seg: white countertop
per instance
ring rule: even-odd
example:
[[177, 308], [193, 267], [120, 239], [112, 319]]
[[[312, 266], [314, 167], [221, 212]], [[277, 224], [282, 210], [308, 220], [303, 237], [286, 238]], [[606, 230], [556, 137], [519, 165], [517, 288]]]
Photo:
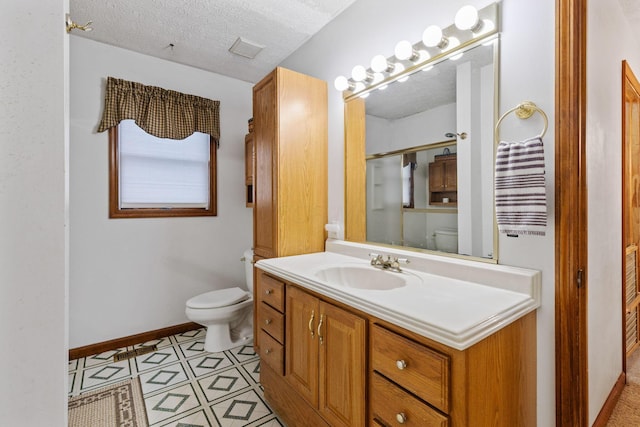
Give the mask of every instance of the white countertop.
[[[315, 274], [320, 270], [329, 266], [347, 265], [374, 268], [363, 253], [371, 249], [366, 246], [345, 242], [346, 248], [332, 247], [333, 252], [325, 252], [261, 260], [254, 265], [260, 269], [379, 318], [456, 349], [463, 350], [469, 347], [540, 306], [540, 273], [535, 271], [420, 254], [409, 253], [411, 264], [402, 267], [403, 273], [381, 271], [381, 274], [404, 275], [409, 279], [406, 286], [387, 290], [371, 290], [340, 286], [322, 280]], [[432, 274], [433, 270], [449, 269], [451, 274]], [[359, 256], [347, 255], [335, 251], [352, 252], [357, 247]], [[476, 277], [486, 283], [480, 283], [458, 278]], [[394, 250], [385, 250], [384, 254], [408, 256], [403, 253], [394, 254]]]

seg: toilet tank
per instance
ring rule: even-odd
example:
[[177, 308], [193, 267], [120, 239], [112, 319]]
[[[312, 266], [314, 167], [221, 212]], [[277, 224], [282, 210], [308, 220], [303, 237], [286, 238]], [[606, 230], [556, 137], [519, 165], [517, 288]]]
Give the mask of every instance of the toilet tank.
[[250, 248], [243, 253], [243, 260], [245, 267], [245, 278], [247, 288], [249, 292], [253, 293], [253, 252]]

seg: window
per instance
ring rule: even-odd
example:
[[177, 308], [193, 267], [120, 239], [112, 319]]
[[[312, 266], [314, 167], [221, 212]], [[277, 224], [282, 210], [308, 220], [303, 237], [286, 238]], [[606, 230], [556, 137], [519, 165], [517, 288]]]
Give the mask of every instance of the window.
[[207, 134], [196, 132], [182, 140], [154, 137], [138, 127], [133, 120], [122, 120], [119, 124], [109, 129], [110, 152], [110, 187], [109, 218], [216, 216], [216, 141]]

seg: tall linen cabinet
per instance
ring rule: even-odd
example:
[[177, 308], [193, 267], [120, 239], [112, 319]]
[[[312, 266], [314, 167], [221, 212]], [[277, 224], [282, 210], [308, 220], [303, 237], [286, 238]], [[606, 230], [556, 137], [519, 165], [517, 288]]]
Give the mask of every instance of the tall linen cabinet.
[[[328, 127], [327, 85], [325, 81], [283, 68], [276, 68], [253, 87], [253, 99], [254, 147], [255, 151], [253, 220], [254, 230], [254, 260], [324, 251], [325, 237], [324, 226], [327, 222], [327, 153]], [[254, 268], [254, 345], [261, 358], [261, 378], [268, 401], [270, 394], [288, 387], [284, 374], [284, 363], [287, 351], [285, 338], [286, 312], [286, 288], [282, 282]], [[276, 410], [288, 411], [276, 404]]]
[[253, 92], [253, 104], [255, 147], [254, 254], [261, 258], [278, 257], [323, 251], [325, 238], [324, 226], [327, 221], [327, 85], [325, 81], [282, 68], [277, 68], [255, 85]]

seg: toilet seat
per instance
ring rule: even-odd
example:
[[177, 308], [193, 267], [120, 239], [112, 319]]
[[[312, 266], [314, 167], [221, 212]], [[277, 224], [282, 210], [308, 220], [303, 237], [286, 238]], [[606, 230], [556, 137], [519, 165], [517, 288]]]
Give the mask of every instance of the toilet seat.
[[235, 288], [224, 289], [207, 292], [196, 296], [190, 299], [186, 303], [187, 307], [197, 309], [207, 309], [224, 307], [234, 305], [246, 300], [250, 297], [249, 293], [238, 287], [233, 287]]

